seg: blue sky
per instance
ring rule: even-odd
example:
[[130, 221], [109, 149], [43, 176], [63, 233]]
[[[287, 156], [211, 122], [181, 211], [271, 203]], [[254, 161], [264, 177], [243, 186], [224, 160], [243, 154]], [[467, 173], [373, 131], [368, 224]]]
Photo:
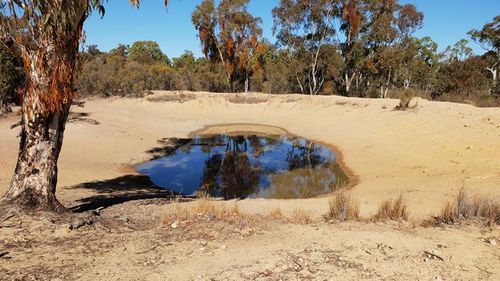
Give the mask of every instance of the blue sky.
[[[129, 44], [139, 40], [153, 40], [159, 43], [164, 53], [171, 57], [179, 56], [186, 50], [192, 50], [197, 56], [201, 56], [197, 35], [191, 22], [191, 13], [202, 0], [170, 0], [167, 12], [163, 5], [163, 0], [143, 0], [139, 10], [130, 6], [128, 0], [110, 0], [106, 5], [106, 15], [102, 18], [96, 14], [92, 15], [85, 24], [85, 28], [87, 37], [86, 44], [97, 44], [101, 50], [108, 51], [120, 43]], [[416, 33], [416, 37], [430, 36], [438, 43], [440, 51], [462, 38], [467, 38], [466, 34], [470, 29], [482, 27], [485, 23], [491, 21], [493, 17], [500, 14], [500, 4], [498, 0], [401, 0], [402, 3], [411, 3], [417, 6], [425, 15], [423, 28]], [[274, 42], [272, 31], [273, 20], [271, 10], [278, 4], [280, 0], [251, 0], [249, 6], [250, 13], [263, 19], [264, 36]], [[482, 49], [475, 43], [471, 43], [474, 53], [479, 54], [483, 53]]]

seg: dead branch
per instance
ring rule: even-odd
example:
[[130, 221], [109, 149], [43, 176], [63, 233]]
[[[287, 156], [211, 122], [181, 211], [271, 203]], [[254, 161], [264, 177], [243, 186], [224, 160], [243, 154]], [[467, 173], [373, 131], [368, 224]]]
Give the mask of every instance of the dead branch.
[[14, 217], [15, 215], [16, 214], [11, 214], [2, 219], [2, 223], [5, 222], [10, 219]]
[[438, 255], [436, 254], [434, 254], [428, 251], [424, 251], [424, 253], [430, 256], [438, 259], [442, 261], [444, 261], [444, 259]]
[[13, 129], [22, 125], [22, 120], [10, 126], [10, 129]]
[[71, 230], [75, 230], [87, 225], [92, 225], [94, 222], [93, 218], [85, 218], [72, 223], [69, 225], [69, 229]]
[[478, 268], [478, 269], [491, 275], [493, 274], [493, 273], [484, 269], [479, 267], [480, 266], [474, 265], [474, 267]]
[[143, 254], [153, 250], [157, 248], [158, 246], [159, 248], [159, 244], [157, 244], [152, 247], [144, 251], [136, 252], [136, 254]]

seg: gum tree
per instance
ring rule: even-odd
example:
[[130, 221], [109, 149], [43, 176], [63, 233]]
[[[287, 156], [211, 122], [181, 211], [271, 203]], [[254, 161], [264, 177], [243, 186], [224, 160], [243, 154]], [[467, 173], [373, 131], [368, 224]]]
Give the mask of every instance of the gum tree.
[[[488, 52], [484, 56], [490, 61], [490, 65], [486, 69], [491, 73], [492, 81], [492, 85], [493, 91], [497, 86], [497, 81], [499, 76], [500, 56], [500, 16], [495, 16], [492, 22], [485, 24], [481, 30], [471, 30], [468, 34], [475, 42], [479, 43], [482, 48]], [[500, 95], [500, 93], [497, 92], [497, 95]]]
[[[82, 35], [84, 22], [93, 11], [104, 15], [103, 0], [0, 0], [0, 37], [15, 54], [22, 59], [26, 80], [20, 99], [22, 111], [19, 153], [16, 167], [9, 189], [2, 199], [2, 203], [19, 205], [25, 209], [45, 209], [58, 211], [65, 210], [55, 197], [58, 169], [57, 164], [63, 141], [65, 126], [75, 93], [74, 82], [78, 60], [78, 49]], [[130, 0], [130, 4], [139, 7], [139, 0]]]
[[273, 33], [277, 36], [278, 46], [286, 48], [291, 61], [297, 62], [293, 67], [296, 81], [300, 89], [303, 94], [315, 95], [319, 94], [325, 81], [325, 69], [328, 63], [322, 55], [325, 45], [333, 43], [336, 32], [334, 24], [335, 19], [339, 14], [339, 0], [280, 0], [279, 5], [272, 10], [274, 20]]
[[231, 92], [235, 91], [234, 81], [239, 80], [243, 80], [245, 84], [245, 92], [249, 91], [249, 79], [251, 71], [258, 66], [257, 62], [254, 57], [259, 56], [263, 50], [260, 43], [260, 38], [262, 34], [261, 23], [261, 19], [257, 17], [253, 17], [247, 10], [248, 0], [221, 0], [216, 8], [214, 0], [203, 0], [196, 8], [192, 15], [192, 22], [198, 33], [203, 54], [214, 63], [219, 61], [224, 66], [226, 74], [226, 79]]

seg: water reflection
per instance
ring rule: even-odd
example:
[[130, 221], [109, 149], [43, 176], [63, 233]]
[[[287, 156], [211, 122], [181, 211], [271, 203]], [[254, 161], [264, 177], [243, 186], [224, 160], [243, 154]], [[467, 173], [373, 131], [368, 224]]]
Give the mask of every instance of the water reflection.
[[307, 198], [330, 192], [347, 185], [348, 179], [337, 163], [335, 153], [325, 147], [300, 138], [290, 137], [265, 137], [253, 135], [217, 135], [208, 137], [196, 137], [190, 142], [176, 150], [172, 155], [149, 162], [138, 167], [139, 172], [149, 176], [156, 185], [187, 195], [199, 193], [227, 199], [240, 198]]

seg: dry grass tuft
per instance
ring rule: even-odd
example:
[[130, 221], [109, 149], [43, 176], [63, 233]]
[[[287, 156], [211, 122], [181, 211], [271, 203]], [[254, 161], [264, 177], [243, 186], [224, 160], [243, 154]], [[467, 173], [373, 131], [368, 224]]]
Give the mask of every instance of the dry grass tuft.
[[447, 202], [444, 206], [439, 214], [423, 222], [423, 226], [433, 226], [445, 224], [455, 224], [465, 220], [475, 220], [490, 226], [495, 225], [500, 225], [500, 201], [496, 198], [476, 195], [471, 195], [462, 190], [461, 189], [454, 202]]
[[202, 222], [221, 221], [231, 223], [237, 223], [248, 219], [248, 216], [244, 215], [235, 204], [233, 205], [229, 205], [223, 202], [217, 202], [206, 198], [204, 199], [200, 199], [196, 204], [192, 205], [175, 204], [172, 208], [166, 211], [163, 216], [162, 223], [165, 224], [170, 224], [182, 222]]
[[287, 222], [291, 223], [302, 224], [309, 224], [313, 222], [314, 221], [310, 213], [302, 209], [299, 209], [297, 208], [293, 210], [291, 216], [289, 217], [287, 217]]
[[409, 105], [415, 95], [414, 90], [410, 88], [408, 88], [403, 91], [400, 96], [400, 100], [399, 104], [395, 107], [395, 110], [405, 110], [409, 108]]
[[265, 218], [271, 221], [286, 221], [285, 215], [281, 209], [281, 208], [278, 207], [270, 210], [269, 210], [265, 216]]
[[397, 200], [389, 200], [383, 201], [379, 208], [377, 212], [371, 219], [371, 221], [381, 221], [389, 219], [395, 221], [407, 221], [409, 215], [408, 208], [404, 199], [402, 196], [399, 196]]
[[335, 220], [340, 221], [355, 220], [359, 220], [360, 216], [359, 211], [359, 205], [358, 201], [354, 199], [345, 191], [340, 191], [329, 203], [329, 213], [325, 217], [326, 220]]
[[274, 222], [286, 223], [303, 224], [309, 224], [314, 222], [312, 215], [308, 211], [298, 208], [294, 209], [289, 215], [285, 215], [283, 211], [278, 207], [267, 212], [267, 214], [263, 216], [266, 220]]

